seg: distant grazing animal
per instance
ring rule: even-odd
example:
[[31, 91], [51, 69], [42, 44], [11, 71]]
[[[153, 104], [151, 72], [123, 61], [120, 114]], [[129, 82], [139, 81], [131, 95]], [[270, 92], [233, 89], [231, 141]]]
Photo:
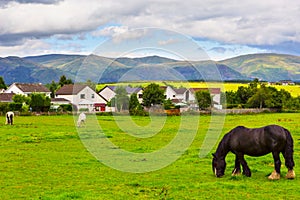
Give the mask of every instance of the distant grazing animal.
[[232, 175], [238, 175], [241, 173], [240, 164], [243, 168], [243, 174], [249, 177], [251, 176], [251, 172], [244, 158], [244, 155], [255, 156], [257, 157], [272, 153], [275, 165], [275, 169], [268, 178], [271, 180], [280, 179], [280, 171], [281, 163], [279, 154], [282, 153], [284, 157], [285, 161], [285, 165], [288, 169], [287, 173], [286, 178], [291, 179], [295, 179], [295, 173], [293, 169], [294, 165], [293, 154], [293, 140], [291, 135], [289, 131], [281, 126], [275, 125], [271, 125], [260, 128], [254, 128], [252, 129], [241, 126], [239, 126], [233, 129], [223, 137], [217, 148], [217, 151], [213, 155], [212, 165], [213, 171], [216, 177], [220, 177], [224, 175], [225, 170], [226, 166], [225, 158], [229, 151], [236, 155], [235, 162], [235, 167], [233, 171], [232, 170]]
[[13, 125], [13, 123], [14, 113], [11, 111], [10, 111], [6, 113], [6, 124]]
[[82, 124], [85, 124], [86, 119], [86, 115], [84, 113], [80, 113], [80, 114], [77, 121], [77, 126], [80, 127], [81, 127]]

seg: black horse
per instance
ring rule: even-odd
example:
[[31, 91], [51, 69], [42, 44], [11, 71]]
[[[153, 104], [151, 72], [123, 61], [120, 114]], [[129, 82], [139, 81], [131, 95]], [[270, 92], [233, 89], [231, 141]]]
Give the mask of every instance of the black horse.
[[240, 164], [243, 168], [243, 174], [249, 177], [251, 176], [251, 172], [244, 158], [244, 155], [255, 156], [262, 156], [267, 154], [272, 153], [274, 159], [275, 169], [269, 177], [269, 179], [280, 179], [280, 171], [281, 163], [279, 154], [282, 153], [285, 159], [285, 164], [288, 169], [288, 174], [287, 172], [286, 178], [291, 179], [295, 178], [295, 174], [293, 169], [294, 165], [293, 154], [293, 140], [291, 135], [289, 131], [281, 126], [275, 125], [271, 125], [260, 128], [254, 128], [252, 129], [241, 126], [235, 128], [225, 135], [219, 144], [217, 150], [213, 155], [212, 165], [214, 174], [218, 177], [223, 176], [225, 171], [226, 165], [225, 158], [229, 151], [236, 155], [235, 163], [235, 167], [231, 175], [237, 175], [241, 173]]

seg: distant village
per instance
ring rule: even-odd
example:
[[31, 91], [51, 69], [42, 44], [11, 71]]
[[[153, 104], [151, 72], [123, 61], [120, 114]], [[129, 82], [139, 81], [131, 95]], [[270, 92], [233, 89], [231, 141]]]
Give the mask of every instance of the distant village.
[[[70, 104], [75, 110], [79, 111], [83, 110], [87, 112], [113, 112], [117, 109], [114, 107], [109, 106], [109, 102], [116, 96], [116, 90], [117, 86], [112, 86], [108, 85], [102, 88], [98, 93], [86, 84], [68, 84], [63, 86], [55, 92], [55, 98], [51, 98], [51, 109], [53, 110], [57, 109], [62, 105], [66, 105]], [[179, 107], [181, 112], [192, 110], [199, 110], [195, 97], [195, 92], [202, 90], [207, 91], [210, 93], [212, 100], [212, 106], [217, 109], [222, 109], [221, 102], [221, 92], [220, 88], [174, 88], [170, 86], [161, 86], [162, 91], [164, 89], [165, 99], [170, 99], [175, 106]], [[42, 84], [24, 83], [13, 83], [5, 90], [1, 91], [0, 96], [0, 102], [6, 102], [8, 103], [13, 102], [13, 96], [17, 94], [27, 96], [33, 93], [39, 93], [44, 94], [50, 98], [51, 91]], [[128, 96], [136, 92], [139, 103], [142, 103], [143, 99], [143, 88], [137, 87], [125, 87]]]
[[[110, 102], [116, 95], [116, 90], [118, 86], [105, 85], [98, 93], [87, 84], [66, 84], [59, 88], [51, 98], [51, 91], [44, 85], [40, 83], [12, 83], [5, 91], [4, 89], [0, 90], [0, 102], [5, 103], [13, 103], [13, 96], [17, 94], [20, 95], [28, 96], [33, 93], [37, 93], [44, 94], [51, 99], [51, 103], [50, 110], [55, 111], [59, 110], [60, 107], [66, 105], [70, 105], [74, 111], [97, 112], [116, 112], [116, 107], [112, 106]], [[195, 95], [197, 91], [206, 91], [210, 93], [211, 99], [211, 107], [218, 110], [222, 110], [221, 93], [221, 88], [175, 88], [171, 86], [159, 86], [164, 92], [165, 99], [171, 101], [173, 105], [180, 109], [180, 112], [191, 111], [195, 111], [199, 110]], [[132, 87], [126, 86], [125, 89], [129, 98], [134, 93], [135, 93], [140, 104], [143, 104], [143, 87]], [[285, 80], [277, 82], [269, 82], [266, 84], [270, 86], [275, 85], [295, 85], [295, 83], [289, 80]]]

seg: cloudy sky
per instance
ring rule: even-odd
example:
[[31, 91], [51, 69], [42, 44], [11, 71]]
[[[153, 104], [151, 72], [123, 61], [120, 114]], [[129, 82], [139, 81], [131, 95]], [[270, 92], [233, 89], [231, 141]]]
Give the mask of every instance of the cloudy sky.
[[[132, 39], [145, 40], [150, 36], [144, 33], [148, 27], [164, 30], [182, 35], [196, 43], [207, 53], [210, 58], [217, 60], [244, 54], [270, 52], [300, 55], [300, 21], [300, 1], [290, 0], [242, 0], [185, 0], [144, 0], [91, 0], [87, 1], [75, 0], [0, 0], [0, 57], [12, 55], [17, 56], [24, 56], [54, 53], [83, 54], [90, 54], [102, 44], [108, 41], [118, 42]], [[157, 40], [161, 46], [171, 43], [176, 44], [176, 37], [161, 37], [165, 40]], [[155, 54], [153, 48], [148, 54]], [[115, 47], [114, 51], [119, 50]]]

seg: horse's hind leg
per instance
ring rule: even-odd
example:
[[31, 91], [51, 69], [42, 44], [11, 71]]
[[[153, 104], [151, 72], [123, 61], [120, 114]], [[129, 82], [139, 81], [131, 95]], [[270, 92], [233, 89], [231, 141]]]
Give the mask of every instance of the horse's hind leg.
[[295, 177], [295, 173], [293, 169], [294, 165], [293, 155], [292, 153], [282, 152], [283, 155], [285, 159], [285, 165], [288, 169], [288, 171], [286, 175], [286, 178], [290, 179], [294, 179]]
[[236, 154], [235, 163], [235, 167], [233, 171], [232, 172], [232, 176], [239, 175], [241, 174], [240, 163], [240, 162], [237, 155]]
[[268, 179], [272, 180], [276, 180], [280, 179], [280, 170], [281, 164], [280, 157], [278, 152], [272, 152], [273, 157], [274, 161], [275, 169], [268, 178]]

